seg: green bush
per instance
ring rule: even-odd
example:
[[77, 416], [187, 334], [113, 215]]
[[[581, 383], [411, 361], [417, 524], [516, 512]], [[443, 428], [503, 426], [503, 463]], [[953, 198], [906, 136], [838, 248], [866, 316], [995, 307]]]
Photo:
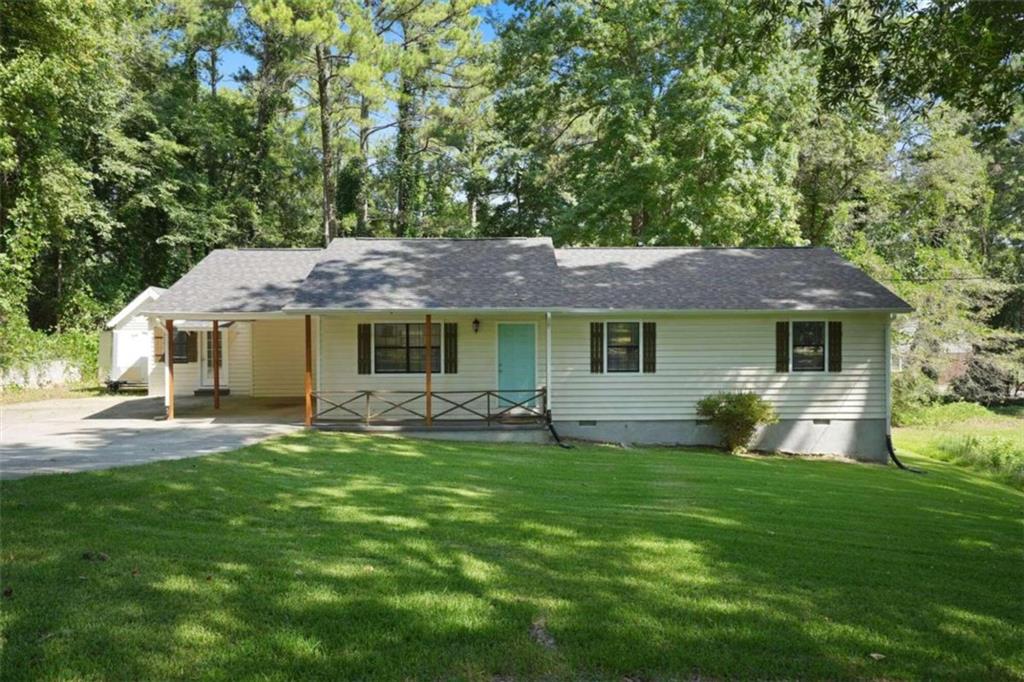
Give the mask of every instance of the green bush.
[[919, 370], [908, 369], [893, 374], [892, 383], [892, 423], [897, 426], [909, 424], [915, 414], [939, 401], [940, 395], [935, 381]]
[[24, 368], [57, 360], [61, 360], [79, 369], [83, 380], [87, 383], [93, 380], [97, 375], [99, 335], [97, 331], [85, 330], [67, 330], [61, 333], [48, 334], [42, 331], [31, 329], [23, 318], [11, 317], [0, 324], [0, 369]]
[[1011, 389], [1017, 387], [1012, 374], [991, 359], [981, 356], [975, 355], [969, 361], [965, 372], [954, 380], [950, 387], [952, 393], [962, 400], [989, 405], [998, 403], [1009, 398], [1011, 393]]
[[753, 392], [739, 392], [737, 393], [720, 393], [707, 396], [697, 403], [697, 414], [708, 419], [719, 431], [727, 448], [733, 452], [741, 452], [745, 450], [758, 426], [778, 422], [778, 415], [773, 405]]

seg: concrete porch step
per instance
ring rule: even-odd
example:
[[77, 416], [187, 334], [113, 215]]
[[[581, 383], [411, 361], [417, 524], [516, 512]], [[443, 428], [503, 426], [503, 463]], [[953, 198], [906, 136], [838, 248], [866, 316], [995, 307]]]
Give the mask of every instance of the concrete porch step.
[[[194, 396], [213, 396], [213, 388], [207, 387], [201, 387], [194, 390]], [[230, 395], [230, 388], [222, 387], [220, 391], [221, 396], [226, 396]]]

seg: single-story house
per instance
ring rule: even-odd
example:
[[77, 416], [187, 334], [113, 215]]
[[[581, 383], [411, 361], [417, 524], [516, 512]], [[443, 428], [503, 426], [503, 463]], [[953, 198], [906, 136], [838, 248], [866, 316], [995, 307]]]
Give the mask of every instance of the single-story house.
[[108, 321], [104, 330], [100, 333], [99, 360], [100, 381], [145, 385], [151, 372], [153, 332], [149, 318], [143, 311], [145, 305], [159, 298], [167, 289], [152, 286], [145, 289]]
[[562, 435], [599, 441], [678, 444], [715, 444], [719, 437], [696, 413], [696, 403], [708, 393], [751, 390], [774, 403], [782, 420], [757, 435], [756, 448], [802, 453], [828, 453], [884, 462], [890, 410], [889, 364], [890, 320], [911, 307], [890, 291], [828, 248], [555, 248], [548, 238], [468, 239], [399, 239], [341, 238], [322, 249], [247, 249], [214, 251], [145, 309], [165, 331], [156, 337], [149, 390], [163, 396], [173, 417], [173, 395], [190, 394], [207, 386], [247, 396], [305, 396], [307, 424], [414, 423], [436, 429], [476, 419], [489, 423], [544, 418]]

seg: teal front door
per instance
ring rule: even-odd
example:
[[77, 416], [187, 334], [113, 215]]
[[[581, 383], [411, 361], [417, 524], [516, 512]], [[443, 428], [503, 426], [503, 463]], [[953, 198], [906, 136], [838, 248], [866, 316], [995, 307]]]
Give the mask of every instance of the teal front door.
[[511, 404], [522, 403], [533, 405], [535, 401], [530, 400], [536, 391], [536, 367], [535, 328], [533, 324], [511, 323], [498, 323], [498, 385], [501, 407], [507, 407]]

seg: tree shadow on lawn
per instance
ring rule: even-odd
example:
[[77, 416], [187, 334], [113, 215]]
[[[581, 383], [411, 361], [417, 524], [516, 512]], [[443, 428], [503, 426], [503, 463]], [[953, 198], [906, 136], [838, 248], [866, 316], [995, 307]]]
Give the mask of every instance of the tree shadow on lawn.
[[[802, 678], [961, 677], [1003, 679], [1021, 675], [1021, 495], [952, 468], [921, 478], [878, 467], [775, 458], [743, 459], [714, 454], [471, 445], [316, 433], [277, 440], [238, 452], [198, 460], [4, 485], [5, 584], [18, 590], [5, 605], [4, 679], [66, 676], [136, 678], [435, 678], [684, 676]], [[107, 562], [82, 561], [84, 550], [109, 552]], [[539, 627], [555, 640], [552, 648], [530, 636]]]

